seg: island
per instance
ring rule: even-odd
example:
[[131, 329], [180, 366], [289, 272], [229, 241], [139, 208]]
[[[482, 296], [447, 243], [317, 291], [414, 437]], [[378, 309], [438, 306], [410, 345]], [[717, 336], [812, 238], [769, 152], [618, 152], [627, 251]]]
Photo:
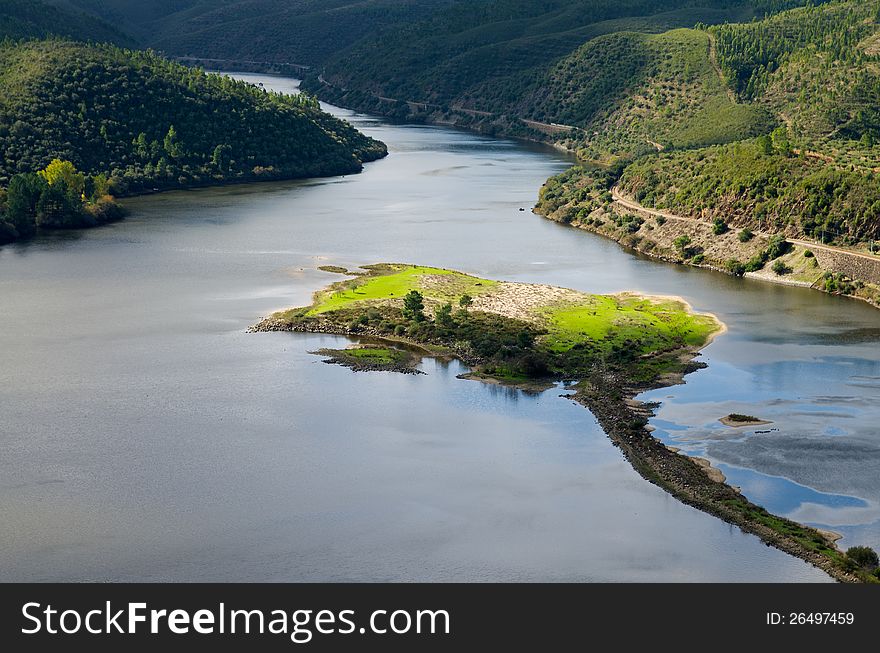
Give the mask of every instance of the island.
[[719, 419], [720, 422], [726, 426], [734, 428], [759, 426], [771, 424], [772, 421], [762, 419], [754, 416], [735, 413], [732, 413]]
[[695, 358], [726, 327], [713, 315], [696, 313], [682, 298], [636, 294], [597, 295], [546, 285], [508, 282], [484, 279], [452, 270], [409, 264], [374, 264], [353, 272], [333, 270], [351, 276], [315, 293], [311, 305], [273, 313], [251, 328], [252, 333], [282, 331], [344, 335], [368, 340], [356, 348], [316, 352], [354, 369], [414, 370], [410, 359], [398, 350], [459, 359], [473, 370], [464, 377], [534, 389], [547, 389], [564, 380], [570, 393], [564, 395], [591, 410], [610, 439], [640, 474], [680, 500], [760, 537], [764, 542], [814, 564], [841, 582], [875, 582], [876, 577], [853, 564], [826, 533], [773, 514], [748, 500], [708, 463], [682, 454], [653, 437], [648, 421], [656, 407], [635, 399], [646, 390], [682, 383], [685, 375], [706, 366]]

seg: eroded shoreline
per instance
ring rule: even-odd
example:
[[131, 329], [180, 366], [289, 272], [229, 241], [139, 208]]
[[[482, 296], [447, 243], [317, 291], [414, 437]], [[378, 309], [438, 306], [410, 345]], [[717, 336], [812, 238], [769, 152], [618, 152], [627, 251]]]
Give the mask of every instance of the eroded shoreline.
[[[328, 334], [360, 338], [365, 337], [391, 345], [405, 343], [421, 348], [429, 355], [457, 358], [474, 370], [463, 378], [541, 390], [561, 380], [575, 381], [571, 388], [575, 393], [564, 396], [581, 404], [593, 413], [603, 430], [641, 476], [660, 487], [681, 501], [758, 536], [765, 543], [813, 564], [840, 582], [863, 582], [872, 580], [848, 569], [845, 557], [828, 534], [772, 514], [742, 496], [740, 490], [728, 484], [722, 474], [710, 465], [672, 450], [652, 435], [648, 422], [656, 406], [635, 400], [640, 393], [682, 383], [686, 374], [706, 366], [696, 360], [700, 350], [725, 329], [716, 318], [717, 326], [700, 343], [689, 346], [680, 345], [661, 352], [662, 366], [650, 366], [657, 361], [649, 358], [617, 366], [604, 361], [577, 375], [557, 375], [543, 379], [543, 388], [533, 379], [508, 378], [491, 373], [490, 361], [465, 347], [445, 346], [426, 338], [390, 337], [382, 328], [357, 322], [344, 323], [323, 312], [309, 317], [306, 308], [293, 312], [274, 314], [253, 327], [252, 331], [285, 331]], [[333, 301], [349, 288], [343, 282], [317, 294], [311, 311], [322, 301]], [[498, 310], [498, 305], [491, 303], [500, 297], [516, 295], [506, 291], [488, 293], [480, 304], [482, 308]], [[523, 318], [523, 306], [519, 306], [504, 311]], [[366, 302], [361, 309], [375, 311], [377, 305]], [[650, 370], [650, 374], [633, 374], [641, 366]], [[346, 318], [362, 315], [349, 307]], [[521, 289], [528, 284], [513, 284], [514, 289]], [[562, 296], [571, 291], [556, 289]]]

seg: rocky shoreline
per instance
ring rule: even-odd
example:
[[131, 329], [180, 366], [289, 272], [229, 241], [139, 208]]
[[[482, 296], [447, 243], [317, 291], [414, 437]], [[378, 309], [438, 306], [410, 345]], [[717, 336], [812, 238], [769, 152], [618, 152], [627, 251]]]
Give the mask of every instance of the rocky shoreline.
[[[839, 582], [858, 583], [863, 580], [842, 568], [826, 555], [806, 545], [805, 541], [841, 556], [833, 538], [826, 533], [771, 514], [742, 496], [739, 489], [727, 484], [722, 474], [714, 468], [673, 450], [652, 435], [648, 423], [655, 407], [636, 400], [636, 396], [646, 391], [679, 384], [685, 375], [706, 366], [695, 360], [698, 350], [681, 352], [685, 368], [681, 374], [668, 375], [650, 384], [634, 385], [615, 372], [602, 371], [574, 386], [575, 394], [563, 395], [591, 411], [608, 437], [641, 476], [684, 503], [718, 518], [760, 538], [764, 543], [803, 560], [821, 569]], [[271, 332], [280, 331], [327, 334], [351, 337], [367, 337], [391, 345], [403, 343], [421, 348], [427, 356], [432, 354], [431, 345], [403, 339], [391, 339], [368, 328], [346, 328], [328, 321], [313, 322], [306, 326], [269, 317], [251, 328], [250, 332]], [[464, 353], [454, 351], [441, 354], [454, 356], [470, 367], [478, 367], [482, 361]], [[478, 375], [464, 375], [464, 377], [487, 382], [488, 378]], [[502, 381], [506, 384], [518, 387], [519, 383]], [[535, 388], [534, 380], [528, 386]]]
[[[646, 426], [655, 406], [636, 401], [635, 397], [641, 392], [677, 384], [681, 379], [669, 379], [644, 387], [633, 387], [615, 375], [603, 375], [583, 384], [571, 398], [589, 409], [597, 419], [604, 431], [641, 476], [685, 503], [759, 537], [764, 543], [803, 560], [821, 569], [839, 582], [854, 583], [863, 582], [860, 578], [836, 565], [829, 557], [804, 545], [801, 540], [806, 534], [814, 543], [822, 542], [828, 549], [837, 550], [834, 540], [827, 533], [773, 516], [741, 495], [739, 491], [711, 472], [715, 469], [701, 464], [697, 460], [673, 451], [652, 435]], [[800, 536], [788, 535], [764, 523], [764, 515], [789, 526]], [[703, 366], [699, 363], [692, 362], [686, 373]]]

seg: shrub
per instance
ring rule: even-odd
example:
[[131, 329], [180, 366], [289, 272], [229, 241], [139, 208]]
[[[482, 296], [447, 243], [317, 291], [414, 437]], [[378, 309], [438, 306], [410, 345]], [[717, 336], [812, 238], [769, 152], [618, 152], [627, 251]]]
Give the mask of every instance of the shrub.
[[805, 250], [803, 255], [804, 255], [805, 258], [812, 258], [814, 257], [814, 253], [810, 250]]
[[775, 234], [770, 239], [767, 247], [765, 251], [766, 255], [766, 260], [774, 260], [787, 253], [791, 247], [783, 235], [779, 234]]
[[695, 255], [691, 260], [692, 263], [696, 265], [702, 264], [705, 258], [704, 254], [700, 253], [700, 254]]
[[749, 272], [754, 272], [763, 269], [766, 261], [764, 257], [764, 252], [757, 254], [750, 259], [744, 266], [744, 271]]
[[726, 262], [725, 267], [729, 273], [735, 276], [743, 276], [747, 270], [746, 269], [746, 265], [739, 261], [735, 259], [731, 259]]
[[676, 238], [673, 242], [674, 245], [679, 251], [684, 252], [687, 247], [692, 243], [692, 239], [688, 235], [683, 235]]
[[655, 219], [657, 226], [661, 226], [665, 224], [667, 220], [664, 216], [657, 216]]
[[792, 271], [781, 259], [777, 259], [774, 263], [771, 269], [776, 275], [781, 276], [786, 274]]
[[719, 217], [714, 219], [713, 224], [712, 230], [714, 235], [721, 235], [729, 231], [729, 228], [722, 218]]
[[870, 547], [866, 546], [855, 546], [849, 548], [846, 553], [848, 559], [855, 563], [859, 567], [867, 571], [872, 571], [876, 569], [880, 566], [880, 560], [877, 553]]
[[739, 232], [738, 237], [739, 241], [743, 243], [751, 241], [754, 237], [754, 233], [748, 228], [745, 228]]

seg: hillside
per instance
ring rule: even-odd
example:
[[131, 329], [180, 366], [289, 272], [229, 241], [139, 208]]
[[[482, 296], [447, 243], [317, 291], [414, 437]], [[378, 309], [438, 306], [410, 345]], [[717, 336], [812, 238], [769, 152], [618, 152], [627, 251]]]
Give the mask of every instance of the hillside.
[[161, 0], [157, 2], [143, 2], [139, 0], [50, 0], [55, 4], [75, 7], [98, 16], [108, 16], [138, 38], [141, 44], [175, 56], [188, 56], [236, 61], [253, 61], [318, 65], [334, 53], [368, 36], [373, 36], [392, 25], [421, 20], [440, 8], [453, 4], [457, 0], [235, 0]]
[[584, 159], [627, 158], [659, 148], [689, 148], [727, 142], [765, 133], [774, 123], [766, 108], [735, 102], [710, 62], [708, 34], [696, 30], [680, 29], [656, 35], [622, 32], [593, 39], [557, 64], [536, 84], [509, 106], [511, 110], [525, 119], [574, 125], [580, 128], [560, 139]]
[[133, 45], [134, 41], [130, 37], [108, 23], [97, 15], [89, 15], [74, 8], [55, 7], [40, 0], [0, 0], [0, 40], [7, 37], [12, 39], [43, 38], [50, 36], [58, 36], [82, 41], [109, 42], [121, 45]]
[[656, 33], [679, 27], [692, 27], [696, 22], [715, 23], [748, 19], [757, 14], [798, 3], [792, 2], [697, 0], [556, 0], [538, 3], [515, 0], [495, 0], [456, 5], [423, 22], [395, 29], [381, 38], [364, 40], [327, 61], [323, 77], [333, 89], [309, 81], [309, 88], [326, 93], [328, 97], [356, 102], [365, 94], [522, 117], [521, 96], [542, 88], [548, 73], [561, 60], [595, 37], [624, 31]]
[[177, 65], [150, 53], [124, 50], [108, 45], [92, 45], [52, 40], [2, 44], [0, 55], [0, 188], [9, 185], [16, 175], [35, 173], [56, 159], [72, 163], [77, 170], [89, 176], [105, 175], [112, 194], [136, 193], [144, 189], [184, 187], [243, 181], [342, 174], [360, 171], [362, 163], [386, 155], [384, 145], [357, 132], [352, 126], [321, 111], [313, 98], [270, 93], [245, 83]]
[[826, 6], [794, 10], [758, 23], [711, 28], [718, 38], [719, 61], [732, 89], [742, 98], [769, 111], [780, 126], [770, 135], [735, 145], [692, 152], [672, 152], [640, 161], [628, 168], [621, 181], [625, 190], [648, 204], [686, 215], [721, 216], [737, 225], [756, 229], [769, 226], [792, 235], [801, 234], [827, 242], [850, 244], [880, 239], [880, 187], [875, 174], [880, 168], [880, 57], [871, 46], [880, 36], [880, 1], [832, 3]]

